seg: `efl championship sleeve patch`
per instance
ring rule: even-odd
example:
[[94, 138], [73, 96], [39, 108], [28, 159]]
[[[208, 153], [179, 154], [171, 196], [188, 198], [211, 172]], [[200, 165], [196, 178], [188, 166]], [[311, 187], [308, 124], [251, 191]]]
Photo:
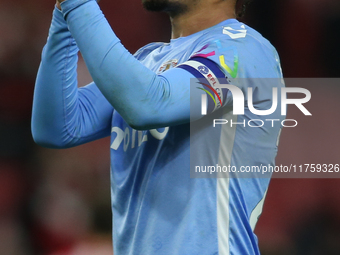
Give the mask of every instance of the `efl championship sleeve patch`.
[[223, 106], [226, 101], [226, 97], [229, 89], [217, 87], [222, 84], [228, 84], [225, 74], [221, 71], [218, 65], [214, 62], [206, 58], [200, 57], [194, 57], [187, 61], [177, 67], [186, 70], [192, 74], [199, 79], [198, 83], [202, 85], [196, 88], [200, 89], [206, 92], [208, 100], [208, 107], [207, 112], [209, 113], [214, 111]]

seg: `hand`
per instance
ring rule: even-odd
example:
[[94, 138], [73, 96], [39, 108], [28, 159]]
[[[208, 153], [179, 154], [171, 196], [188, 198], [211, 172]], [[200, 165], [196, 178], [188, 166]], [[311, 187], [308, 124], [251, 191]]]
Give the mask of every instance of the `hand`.
[[59, 3], [59, 5], [66, 0], [57, 0], [57, 3]]
[[61, 10], [60, 1], [57, 0], [56, 3], [56, 7], [60, 10]]

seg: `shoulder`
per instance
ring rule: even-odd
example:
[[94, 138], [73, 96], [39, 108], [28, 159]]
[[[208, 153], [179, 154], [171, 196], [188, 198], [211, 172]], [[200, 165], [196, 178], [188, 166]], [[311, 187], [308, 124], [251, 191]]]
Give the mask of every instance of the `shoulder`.
[[[266, 39], [258, 32], [254, 29], [247, 25], [234, 19], [229, 19], [231, 20], [226, 20], [215, 26], [210, 28], [199, 38], [202, 43], [211, 47], [225, 46], [225, 47], [234, 45], [240, 48], [254, 47], [258, 46], [265, 47], [269, 49], [274, 49], [270, 42]], [[221, 45], [217, 44], [218, 41]]]
[[152, 42], [154, 43], [150, 43], [142, 47], [138, 50], [135, 52], [134, 57], [141, 61], [149, 55], [150, 53], [158, 48], [160, 48], [167, 44], [166, 43], [160, 42]]
[[200, 41], [198, 50], [190, 58], [198, 57], [202, 57], [210, 59], [220, 66], [220, 67], [229, 78], [253, 77], [267, 77], [268, 73], [268, 69], [271, 70], [269, 77], [281, 75], [278, 73], [279, 59], [276, 50], [268, 40], [264, 38], [261, 34], [252, 28], [234, 19], [232, 20], [227, 20], [207, 30], [207, 32], [199, 38]]

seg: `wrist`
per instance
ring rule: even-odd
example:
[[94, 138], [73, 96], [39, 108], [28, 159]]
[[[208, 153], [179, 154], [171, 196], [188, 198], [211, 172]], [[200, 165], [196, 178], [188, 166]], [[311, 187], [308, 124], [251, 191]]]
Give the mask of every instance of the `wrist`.
[[[61, 10], [63, 14], [65, 21], [66, 19], [66, 18], [71, 11], [78, 8], [79, 7], [85, 4], [90, 4], [88, 3], [94, 4], [91, 2], [96, 2], [96, 0], [62, 0], [57, 0], [60, 4]], [[87, 8], [89, 7], [84, 7]]]
[[60, 11], [61, 9], [60, 2], [58, 1], [56, 1], [56, 6]]

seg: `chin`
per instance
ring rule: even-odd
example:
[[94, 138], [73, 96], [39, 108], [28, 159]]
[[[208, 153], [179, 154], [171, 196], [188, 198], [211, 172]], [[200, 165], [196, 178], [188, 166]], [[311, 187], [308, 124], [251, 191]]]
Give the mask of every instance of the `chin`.
[[149, 11], [154, 11], [158, 12], [165, 11], [169, 8], [169, 0], [142, 0], [142, 3], [144, 8]]
[[150, 11], [161, 12], [165, 12], [169, 14], [169, 15], [173, 17], [184, 13], [188, 11], [188, 6], [184, 0], [142, 0], [143, 5], [146, 10]]

